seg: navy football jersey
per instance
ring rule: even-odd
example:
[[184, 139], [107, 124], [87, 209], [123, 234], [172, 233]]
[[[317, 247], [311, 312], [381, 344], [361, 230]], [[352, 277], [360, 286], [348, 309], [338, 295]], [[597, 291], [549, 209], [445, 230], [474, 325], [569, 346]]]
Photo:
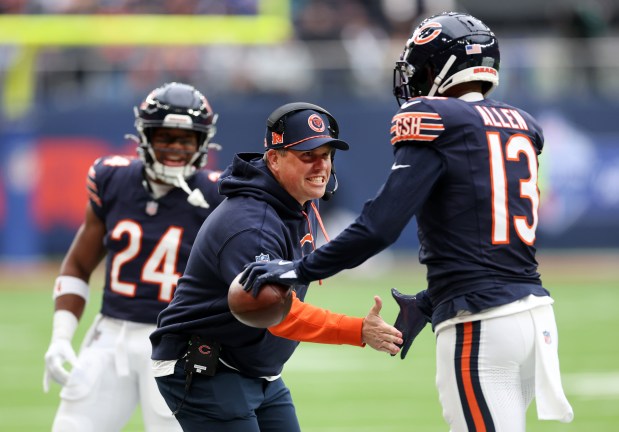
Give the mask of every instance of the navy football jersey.
[[412, 218], [416, 216], [420, 243], [419, 261], [427, 266], [428, 294], [434, 326], [464, 310], [474, 313], [513, 302], [529, 295], [548, 296], [548, 291], [542, 286], [535, 256], [535, 241], [538, 219], [539, 191], [537, 187], [537, 158], [543, 148], [543, 134], [537, 123], [527, 112], [493, 100], [480, 100], [474, 101], [443, 97], [422, 97], [412, 99], [403, 104], [392, 120], [390, 131], [394, 154], [394, 161], [389, 176], [374, 198], [366, 202], [361, 213], [354, 222], [335, 238], [300, 260], [296, 267], [300, 279], [309, 281], [327, 278], [344, 269], [355, 267], [395, 242]]
[[418, 230], [420, 245], [420, 262], [427, 265], [429, 289], [433, 301], [439, 303], [470, 291], [472, 284], [477, 292], [507, 284], [540, 284], [534, 247], [538, 217], [539, 193], [537, 186], [537, 157], [543, 148], [543, 136], [539, 125], [528, 113], [503, 103], [488, 99], [475, 102], [466, 102], [457, 98], [426, 97], [413, 99], [404, 104], [392, 120], [391, 142], [396, 148], [396, 164], [406, 164], [406, 156], [400, 159], [398, 154], [402, 146], [424, 147], [433, 149], [443, 160], [443, 172], [417, 214]]
[[87, 184], [90, 202], [95, 213], [104, 223], [106, 227], [104, 242], [107, 252], [105, 281], [101, 313], [111, 317], [129, 321], [154, 324], [160, 311], [171, 301], [178, 279], [184, 271], [193, 242], [204, 220], [222, 200], [217, 188], [218, 171], [200, 170], [186, 181], [191, 189], [200, 188], [210, 207], [204, 208], [193, 206], [187, 202], [187, 194], [179, 188], [174, 188], [158, 199], [154, 199], [148, 191], [144, 177], [144, 166], [142, 161], [136, 158], [121, 156], [109, 156], [97, 159], [89, 170]]

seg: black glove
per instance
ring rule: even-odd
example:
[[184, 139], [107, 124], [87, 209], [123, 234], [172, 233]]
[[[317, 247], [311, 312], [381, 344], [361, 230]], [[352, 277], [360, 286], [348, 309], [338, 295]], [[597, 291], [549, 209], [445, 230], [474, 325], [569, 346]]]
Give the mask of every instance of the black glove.
[[253, 296], [256, 297], [260, 290], [261, 286], [267, 283], [275, 283], [287, 286], [291, 286], [299, 284], [309, 283], [309, 281], [304, 281], [299, 278], [297, 269], [298, 261], [287, 261], [279, 260], [252, 262], [246, 266], [239, 280], [244, 287], [244, 291], [251, 291]]
[[402, 336], [403, 342], [401, 346], [400, 357], [404, 359], [413, 342], [416, 337], [431, 319], [431, 312], [423, 310], [419, 303], [418, 295], [405, 295], [392, 288], [391, 291], [393, 297], [400, 309], [399, 313], [394, 324], [395, 327], [402, 332]]

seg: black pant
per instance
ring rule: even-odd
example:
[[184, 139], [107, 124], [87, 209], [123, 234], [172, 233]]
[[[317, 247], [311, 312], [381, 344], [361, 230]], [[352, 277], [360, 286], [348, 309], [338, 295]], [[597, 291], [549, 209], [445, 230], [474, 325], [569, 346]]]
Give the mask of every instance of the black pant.
[[186, 380], [182, 360], [176, 363], [175, 374], [156, 378], [157, 384], [161, 393], [172, 411], [176, 411], [184, 396], [185, 400], [176, 417], [185, 432], [301, 432], [291, 394], [281, 378], [274, 381], [247, 377], [224, 367], [220, 364], [217, 373], [211, 377], [194, 374], [188, 394], [184, 395]]

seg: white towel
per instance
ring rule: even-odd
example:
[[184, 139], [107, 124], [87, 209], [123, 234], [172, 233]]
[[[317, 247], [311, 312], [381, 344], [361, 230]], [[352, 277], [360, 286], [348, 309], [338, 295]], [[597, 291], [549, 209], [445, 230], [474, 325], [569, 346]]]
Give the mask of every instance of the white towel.
[[539, 420], [557, 420], [561, 422], [568, 423], [572, 421], [574, 416], [573, 410], [566, 397], [562, 386], [560, 373], [558, 353], [558, 334], [553, 309], [551, 305], [535, 307], [531, 312], [536, 330], [535, 343], [536, 366], [535, 373], [535, 387], [537, 411]]

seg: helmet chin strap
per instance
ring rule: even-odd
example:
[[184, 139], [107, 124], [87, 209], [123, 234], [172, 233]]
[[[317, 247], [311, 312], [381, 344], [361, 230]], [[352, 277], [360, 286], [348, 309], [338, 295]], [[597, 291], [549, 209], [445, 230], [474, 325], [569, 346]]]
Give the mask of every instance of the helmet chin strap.
[[[158, 179], [166, 183], [180, 188], [188, 194], [187, 201], [194, 206], [204, 208], [209, 208], [210, 206], [199, 189], [191, 190], [185, 179], [185, 174], [187, 174], [184, 169], [175, 178], [170, 175], [159, 174], [157, 171], [157, 165], [159, 165], [165, 169], [162, 164], [158, 162], [151, 146], [146, 146], [147, 147], [141, 151], [148, 151], [153, 160], [152, 167], [145, 163], [148, 175], [154, 179]], [[140, 140], [137, 136], [128, 134], [124, 136], [126, 139], [130, 139], [135, 141], [139, 144], [143, 142], [148, 143], [146, 135], [141, 133], [143, 141]], [[208, 143], [207, 148], [212, 148], [217, 150], [221, 150], [221, 145], [214, 143]], [[198, 151], [189, 163], [190, 167], [201, 155]], [[145, 161], [146, 157], [142, 154], [142, 160]]]
[[429, 92], [427, 96], [434, 96], [439, 87], [444, 79], [447, 73], [457, 58], [455, 55], [451, 55], [445, 64], [441, 71], [436, 77], [434, 81], [433, 85]]
[[176, 179], [177, 185], [184, 191], [188, 194], [187, 201], [193, 206], [205, 208], [209, 208], [210, 206], [199, 189], [191, 190], [184, 177], [182, 174], [179, 174]]

